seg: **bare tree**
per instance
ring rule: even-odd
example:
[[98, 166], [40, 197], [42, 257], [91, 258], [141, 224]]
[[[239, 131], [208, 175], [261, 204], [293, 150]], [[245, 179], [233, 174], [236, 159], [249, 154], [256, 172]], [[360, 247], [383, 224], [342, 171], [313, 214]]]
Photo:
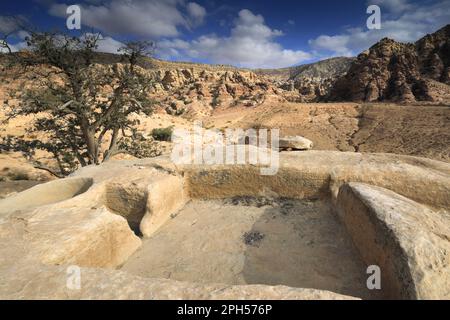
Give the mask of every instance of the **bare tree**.
[[5, 52], [9, 53], [10, 55], [12, 52], [12, 50], [7, 40], [10, 35], [9, 33], [1, 33], [0, 36], [0, 53]]
[[[66, 175], [79, 166], [95, 164], [105, 161], [118, 152], [128, 152], [140, 157], [158, 155], [154, 145], [135, 128], [140, 123], [133, 114], [151, 114], [154, 105], [148, 93], [152, 82], [143, 69], [137, 67], [139, 59], [150, 52], [154, 44], [146, 42], [135, 42], [127, 44], [120, 50], [123, 56], [122, 63], [104, 65], [95, 62], [96, 50], [101, 39], [98, 34], [87, 34], [82, 37], [73, 37], [59, 33], [42, 33], [32, 32], [27, 40], [27, 50], [19, 53], [9, 53], [17, 72], [31, 85], [25, 85], [14, 92], [10, 92], [10, 96], [19, 100], [19, 105], [12, 107], [7, 120], [20, 116], [33, 114], [39, 116], [27, 131], [45, 133], [45, 142], [38, 139], [31, 140], [20, 137], [8, 137], [0, 144], [0, 148], [22, 152], [31, 159], [37, 149], [45, 150], [53, 155], [59, 166], [59, 174]], [[110, 142], [103, 148], [108, 137]]]

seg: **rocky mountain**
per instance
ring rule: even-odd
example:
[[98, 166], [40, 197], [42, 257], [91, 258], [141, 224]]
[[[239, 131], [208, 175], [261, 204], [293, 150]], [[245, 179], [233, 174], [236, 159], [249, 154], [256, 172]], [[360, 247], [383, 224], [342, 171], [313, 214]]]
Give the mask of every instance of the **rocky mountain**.
[[[214, 65], [186, 62], [174, 62], [161, 60], [153, 58], [144, 58], [139, 61], [140, 67], [146, 70], [154, 81], [151, 92], [153, 98], [160, 109], [165, 110], [168, 114], [193, 118], [207, 116], [216, 108], [225, 108], [238, 106], [253, 107], [263, 103], [268, 99], [283, 100], [281, 93], [283, 90], [277, 88], [268, 78], [248, 69], [237, 68], [229, 65]], [[95, 58], [97, 63], [102, 64], [122, 63], [119, 55], [100, 53]]]
[[340, 77], [346, 74], [354, 58], [339, 57], [325, 60], [310, 64], [289, 68], [275, 70], [261, 69], [255, 70], [239, 69], [228, 66], [210, 66], [197, 64], [164, 62], [159, 60], [152, 60], [153, 68], [152, 73], [155, 80], [154, 91], [153, 93], [159, 103], [169, 114], [206, 115], [216, 107], [233, 107], [238, 106], [253, 107], [269, 101], [276, 102], [311, 102], [320, 100], [328, 94], [335, 81]]
[[268, 99], [280, 99], [280, 91], [265, 78], [257, 75], [253, 72], [248, 70], [224, 69], [219, 68], [206, 70], [198, 67], [191, 67], [189, 68], [174, 68], [164, 69], [158, 68], [151, 71], [153, 79], [155, 80], [152, 93], [159, 105], [168, 113], [174, 115], [183, 115], [191, 117], [208, 115], [213, 109], [221, 107], [233, 107], [237, 106], [252, 107], [263, 103]]
[[330, 90], [329, 100], [338, 101], [391, 101], [404, 102], [427, 101], [441, 102], [450, 101], [449, 75], [450, 71], [450, 24], [432, 34], [426, 36], [414, 43], [400, 43], [388, 38], [383, 39], [366, 51], [360, 54], [352, 64], [347, 74], [338, 80]]
[[329, 78], [336, 78], [346, 74], [355, 58], [349, 57], [336, 57], [334, 58], [326, 59], [315, 63], [303, 65], [293, 68], [291, 76], [289, 80], [294, 80], [316, 78], [324, 79]]
[[347, 57], [336, 57], [323, 60], [314, 63], [306, 64], [287, 68], [275, 69], [258, 69], [254, 70], [256, 74], [266, 76], [274, 80], [283, 81], [311, 78], [325, 78], [338, 77], [343, 75], [347, 72], [355, 58]]
[[[265, 77], [257, 74], [250, 70], [224, 65], [212, 65], [184, 62], [172, 62], [149, 58], [142, 58], [138, 63], [142, 71], [148, 74], [152, 80], [152, 87], [149, 93], [155, 101], [157, 108], [171, 115], [183, 116], [189, 118], [207, 116], [216, 108], [224, 107], [225, 108], [238, 106], [253, 107], [268, 101], [280, 102], [279, 100], [285, 101], [281, 94], [282, 90], [277, 88], [271, 81]], [[107, 53], [97, 53], [93, 58], [99, 67], [114, 64], [119, 64], [123, 63], [121, 56]], [[0, 91], [8, 91], [8, 84], [13, 79], [3, 79], [6, 81], [0, 81]], [[4, 69], [7, 62], [4, 55], [0, 54], [0, 71]], [[9, 76], [0, 72], [0, 79]]]
[[427, 77], [443, 83], [450, 84], [450, 24], [434, 33], [426, 36], [416, 42], [416, 50], [418, 54], [420, 70], [421, 74]]
[[[207, 116], [216, 108], [226, 108], [239, 106], [252, 107], [267, 103], [276, 104], [282, 102], [359, 101], [392, 101], [403, 102], [430, 101], [434, 103], [446, 103], [450, 101], [450, 24], [434, 33], [426, 36], [414, 43], [401, 43], [385, 38], [355, 58], [340, 57], [328, 59], [314, 63], [283, 69], [266, 69], [248, 70], [226, 65], [212, 65], [184, 62], [171, 62], [148, 58], [142, 59], [140, 66], [152, 75], [154, 83], [151, 93], [160, 109], [172, 115], [182, 115], [186, 117]], [[121, 63], [121, 57], [113, 54], [99, 53], [95, 56], [96, 63], [103, 64]], [[0, 69], [3, 57], [0, 53]]]
[[261, 69], [255, 70], [256, 74], [264, 76], [270, 79], [276, 87], [282, 90], [285, 99], [292, 102], [314, 102], [320, 100], [327, 95], [337, 79], [345, 75], [349, 69], [351, 64], [355, 58], [341, 57], [336, 57], [317, 62], [289, 68], [277, 69]]

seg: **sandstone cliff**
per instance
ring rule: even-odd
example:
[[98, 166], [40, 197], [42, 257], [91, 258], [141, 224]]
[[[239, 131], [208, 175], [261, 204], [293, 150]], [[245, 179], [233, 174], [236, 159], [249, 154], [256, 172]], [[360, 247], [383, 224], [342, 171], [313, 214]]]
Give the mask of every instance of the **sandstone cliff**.
[[209, 115], [214, 108], [239, 106], [250, 107], [260, 105], [269, 98], [277, 99], [278, 90], [265, 77], [257, 76], [254, 72], [247, 70], [206, 70], [195, 67], [187, 68], [157, 69], [152, 71], [152, 76], [155, 80], [152, 93], [161, 108], [171, 115], [182, 115], [190, 117]]
[[355, 58], [341, 57], [336, 57], [312, 63], [289, 68], [279, 69], [263, 69], [255, 70], [256, 74], [265, 76], [272, 80], [275, 86], [282, 90], [282, 96], [291, 102], [315, 102], [321, 99], [327, 95], [337, 79], [345, 75], [348, 71]]
[[385, 38], [359, 55], [346, 75], [339, 79], [331, 89], [329, 99], [335, 101], [387, 101], [408, 102], [423, 101], [446, 102], [450, 101], [449, 73], [450, 41], [450, 24], [438, 31], [421, 39], [414, 44], [406, 44], [397, 42], [391, 39]]

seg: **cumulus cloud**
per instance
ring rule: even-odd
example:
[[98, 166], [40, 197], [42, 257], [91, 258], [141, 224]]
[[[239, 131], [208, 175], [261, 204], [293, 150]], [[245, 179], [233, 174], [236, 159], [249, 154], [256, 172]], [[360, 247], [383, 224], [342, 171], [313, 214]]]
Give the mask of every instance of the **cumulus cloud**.
[[411, 9], [414, 7], [407, 1], [409, 0], [369, 0], [367, 5], [378, 5], [383, 8], [386, 8], [389, 12], [398, 13], [406, 11]]
[[[81, 6], [82, 10], [81, 15], [82, 24], [86, 26], [95, 28], [108, 34], [121, 34], [119, 35], [131, 34], [148, 37], [154, 39], [162, 36], [166, 37], [179, 36], [179, 27], [189, 28], [201, 24], [206, 14], [206, 10], [201, 6], [194, 2], [186, 3], [182, 0], [114, 0], [100, 4], [93, 3]], [[49, 13], [55, 16], [66, 17], [67, 4], [51, 4], [49, 9]]]
[[[117, 54], [119, 49], [125, 45], [121, 42], [116, 40], [111, 37], [106, 36], [106, 37], [100, 34], [99, 37], [98, 46], [96, 50], [98, 52], [112, 53]], [[29, 35], [26, 31], [21, 31], [16, 34], [22, 40], [14, 44], [8, 44], [12, 52], [16, 52], [27, 48], [28, 46], [26, 41], [23, 40]], [[9, 51], [5, 48], [0, 48], [0, 53], [5, 53]], [[81, 39], [87, 35], [92, 35], [91, 33], [87, 33], [80, 36]]]
[[355, 55], [365, 50], [384, 37], [388, 37], [401, 42], [413, 42], [427, 34], [435, 31], [449, 22], [450, 0], [441, 1], [430, 5], [420, 4], [412, 4], [404, 0], [370, 0], [371, 4], [379, 3], [382, 8], [381, 30], [369, 30], [364, 27], [350, 28], [346, 29], [344, 33], [333, 35], [322, 35], [309, 41], [310, 46], [315, 50], [322, 52], [327, 52], [333, 55]]
[[[99, 34], [99, 38], [97, 50], [96, 51], [100, 52], [117, 54], [118, 53], [118, 49], [122, 48], [125, 44], [121, 42], [116, 40], [111, 37], [105, 36]], [[86, 34], [81, 37], [83, 37], [86, 35], [93, 35], [90, 33], [86, 33]]]
[[[25, 42], [25, 38], [30, 35], [28, 32], [20, 30], [22, 24], [23, 24], [27, 21], [21, 17], [4, 16], [0, 16], [0, 40], [7, 41], [7, 45], [12, 52], [16, 52], [27, 47], [27, 43]], [[10, 51], [5, 47], [0, 47], [0, 53], [6, 53]], [[15, 44], [11, 44], [11, 40], [14, 40]]]
[[[4, 46], [0, 46], [0, 53], [9, 53], [9, 50], [5, 47]], [[14, 45], [8, 44], [8, 45], [12, 52], [14, 52], [18, 51], [16, 47]]]
[[308, 42], [316, 50], [322, 50], [331, 51], [340, 56], [351, 56], [353, 55], [352, 51], [348, 47], [350, 40], [350, 35], [334, 35], [336, 36], [321, 35], [315, 39]]
[[4, 16], [0, 15], [0, 35], [2, 34], [4, 35], [13, 34], [19, 31], [22, 27], [28, 23], [27, 19], [24, 17], [20, 15], [16, 16]]
[[164, 58], [179, 59], [207, 59], [209, 62], [221, 64], [230, 64], [242, 67], [257, 68], [273, 68], [290, 66], [312, 58], [308, 52], [284, 49], [279, 43], [275, 42], [275, 38], [284, 34], [279, 30], [273, 29], [266, 25], [263, 16], [254, 14], [250, 10], [244, 9], [240, 11], [229, 36], [225, 37], [218, 36], [214, 34], [204, 35], [192, 41], [188, 42], [180, 40], [166, 40], [162, 41], [158, 44], [160, 57]]
[[12, 32], [16, 30], [17, 26], [17, 22], [15, 21], [13, 17], [5, 16], [0, 16], [0, 33], [7, 34]]
[[191, 2], [187, 4], [186, 8], [190, 18], [191, 23], [194, 25], [198, 25], [202, 24], [206, 15], [206, 9], [196, 3], [192, 2]]
[[[21, 50], [26, 49], [28, 46], [26, 42], [25, 41], [21, 41], [14, 44], [8, 43], [9, 49], [10, 47], [11, 52], [17, 52]], [[0, 47], [0, 53], [8, 53], [9, 51], [8, 49]]]

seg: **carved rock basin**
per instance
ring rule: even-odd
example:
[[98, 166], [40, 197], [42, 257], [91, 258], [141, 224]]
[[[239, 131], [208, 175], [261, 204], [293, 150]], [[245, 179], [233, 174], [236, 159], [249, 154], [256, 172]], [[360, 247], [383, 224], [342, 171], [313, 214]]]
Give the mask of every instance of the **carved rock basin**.
[[[197, 165], [175, 166], [165, 157], [127, 161], [111, 161], [99, 166], [82, 168], [71, 177], [35, 187], [0, 201], [0, 256], [5, 257], [0, 263], [0, 299], [239, 299], [369, 299], [384, 298], [417, 299], [450, 298], [450, 223], [450, 164], [414, 157], [385, 154], [367, 154], [321, 151], [309, 151], [300, 153], [281, 153], [278, 174], [271, 176], [261, 176], [258, 167], [249, 165], [217, 166]], [[368, 290], [366, 268], [374, 265], [380, 268], [381, 290]], [[67, 284], [73, 265], [80, 271], [80, 287], [75, 289]]]

